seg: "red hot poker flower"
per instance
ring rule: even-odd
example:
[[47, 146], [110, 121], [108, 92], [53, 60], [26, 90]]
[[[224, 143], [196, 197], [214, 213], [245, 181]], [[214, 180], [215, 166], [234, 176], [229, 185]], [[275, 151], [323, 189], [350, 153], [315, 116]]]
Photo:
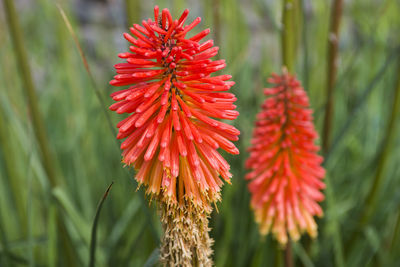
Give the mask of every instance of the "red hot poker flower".
[[275, 85], [271, 88], [264, 89], [264, 93], [267, 97], [262, 106], [262, 111], [258, 114], [252, 142], [250, 149], [250, 156], [246, 163], [247, 168], [252, 170], [245, 178], [250, 179], [249, 188], [252, 195], [251, 205], [255, 212], [256, 221], [260, 224], [260, 233], [267, 234], [270, 230], [283, 246], [288, 242], [287, 232], [294, 241], [299, 239], [301, 233], [306, 231], [314, 238], [317, 234], [317, 227], [313, 217], [315, 215], [322, 216], [323, 212], [318, 203], [324, 199], [324, 195], [319, 191], [324, 188], [324, 183], [320, 180], [324, 177], [325, 172], [321, 165], [323, 158], [317, 155], [319, 147], [313, 144], [317, 136], [312, 120], [312, 111], [309, 107], [309, 100], [299, 81], [285, 70], [282, 76], [274, 74], [268, 81]]
[[232, 154], [239, 154], [238, 150], [232, 142], [238, 140], [239, 130], [214, 118], [232, 120], [239, 116], [233, 101], [237, 101], [234, 95], [226, 92], [234, 85], [230, 75], [210, 76], [215, 72], [224, 69], [226, 65], [224, 60], [211, 60], [218, 52], [218, 47], [213, 46], [213, 40], [199, 42], [211, 32], [208, 28], [189, 38], [185, 35], [202, 21], [199, 17], [184, 27], [189, 11], [186, 9], [178, 20], [173, 20], [169, 10], [165, 9], [160, 13], [157, 5], [154, 9], [154, 21], [150, 19], [142, 21], [142, 25], [134, 24], [130, 30], [132, 35], [125, 33], [123, 37], [131, 43], [130, 52], [120, 53], [119, 57], [127, 61], [115, 65], [117, 74], [109, 84], [116, 86], [129, 86], [129, 88], [116, 92], [110, 95], [117, 102], [109, 108], [118, 113], [129, 113], [129, 116], [118, 124], [119, 131], [117, 139], [125, 139], [121, 146], [124, 163], [134, 166], [138, 171], [136, 177], [137, 181], [148, 186], [147, 192], [153, 195], [160, 195], [170, 203], [181, 202], [185, 199], [190, 199], [197, 204], [207, 204], [218, 200], [220, 188], [223, 183], [219, 176], [229, 182], [231, 177], [229, 165], [217, 151], [218, 147]]

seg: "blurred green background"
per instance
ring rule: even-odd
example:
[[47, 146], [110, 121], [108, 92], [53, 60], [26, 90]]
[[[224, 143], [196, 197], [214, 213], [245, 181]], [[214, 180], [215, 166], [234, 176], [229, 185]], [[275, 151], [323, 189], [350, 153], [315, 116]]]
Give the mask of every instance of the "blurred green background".
[[[202, 22], [195, 31], [211, 27], [211, 36], [221, 48], [220, 57], [227, 60], [227, 68], [222, 72], [232, 74], [236, 84], [231, 90], [237, 95], [240, 117], [233, 124], [242, 131], [237, 145], [242, 153], [238, 156], [227, 156], [234, 175], [231, 185], [224, 185], [222, 202], [218, 204], [219, 212], [214, 211], [210, 223], [214, 240], [214, 259], [216, 266], [281, 266], [282, 254], [271, 237], [260, 237], [249, 206], [249, 194], [246, 187], [244, 163], [256, 113], [263, 100], [262, 90], [270, 73], [281, 71], [281, 32], [282, 2], [273, 0], [221, 0], [129, 1], [128, 8], [123, 0], [84, 1], [14, 0], [37, 95], [40, 114], [44, 122], [50, 154], [50, 168], [55, 170], [55, 183], [51, 181], [42, 160], [40, 146], [36, 140], [27, 100], [23, 74], [18, 67], [6, 21], [4, 5], [0, 5], [0, 266], [88, 266], [91, 230], [98, 203], [110, 182], [114, 184], [102, 208], [98, 222], [97, 237], [96, 266], [154, 266], [161, 230], [154, 203], [150, 206], [141, 189], [137, 191], [133, 171], [123, 167], [119, 149], [107, 122], [106, 112], [114, 125], [124, 117], [107, 110], [112, 101], [108, 96], [114, 89], [107, 84], [114, 74], [113, 65], [119, 61], [116, 54], [127, 50], [128, 45], [121, 33], [128, 31], [128, 21], [138, 22], [152, 16], [154, 4], [170, 9], [175, 18], [187, 7], [191, 10], [190, 17], [202, 16]], [[388, 127], [395, 96], [396, 82], [400, 74], [399, 62], [400, 32], [400, 0], [346, 0], [344, 4], [341, 24], [337, 83], [334, 96], [334, 119], [332, 131], [332, 147], [326, 156], [327, 181], [326, 199], [322, 204], [326, 215], [318, 220], [319, 236], [314, 242], [305, 237], [292, 247], [296, 266], [400, 266], [400, 143], [399, 114], [395, 114], [393, 127]], [[328, 33], [331, 1], [302, 0], [299, 7], [298, 48], [296, 62], [296, 73], [309, 94], [317, 128], [321, 132], [324, 116]], [[89, 64], [94, 82], [87, 73], [76, 45], [55, 3], [60, 3], [70, 21]], [[382, 172], [375, 201], [366, 203], [379, 167]], [[360, 218], [367, 209], [369, 213], [368, 220], [360, 224]], [[386, 143], [388, 130], [395, 136]], [[96, 89], [105, 103], [100, 103]]]

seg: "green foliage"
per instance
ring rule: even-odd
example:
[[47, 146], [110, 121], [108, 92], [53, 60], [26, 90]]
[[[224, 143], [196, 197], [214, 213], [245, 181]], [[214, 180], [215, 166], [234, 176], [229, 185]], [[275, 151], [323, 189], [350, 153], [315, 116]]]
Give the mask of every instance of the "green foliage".
[[[127, 49], [122, 34], [126, 30], [125, 11], [122, 1], [111, 1], [112, 5], [97, 4], [80, 11], [68, 1], [61, 1], [89, 64], [95, 83], [87, 73], [78, 50], [54, 2], [50, 0], [16, 1], [19, 17], [23, 32], [23, 40], [38, 97], [38, 104], [48, 138], [47, 142], [52, 154], [59, 184], [51, 189], [41, 157], [40, 146], [36, 141], [22, 81], [23, 75], [17, 66], [14, 51], [5, 21], [4, 12], [0, 13], [0, 266], [88, 266], [91, 230], [99, 199], [112, 180], [114, 185], [102, 208], [97, 227], [96, 266], [154, 266], [161, 229], [154, 205], [149, 205], [141, 189], [137, 191], [133, 171], [120, 162], [120, 152], [107, 123], [107, 113], [115, 125], [122, 117], [106, 110], [112, 102], [108, 96], [114, 89], [107, 84], [114, 74], [112, 66], [118, 61], [117, 53]], [[343, 256], [345, 266], [400, 266], [400, 195], [397, 189], [400, 185], [400, 140], [397, 126], [387, 159], [374, 213], [365, 225], [358, 227], [367, 194], [371, 189], [391, 112], [397, 78], [400, 73], [395, 63], [400, 61], [400, 1], [345, 0], [341, 33], [338, 76], [335, 92], [335, 109], [332, 137], [334, 145], [325, 164], [330, 182], [326, 191], [327, 202], [322, 203], [326, 215], [319, 221], [319, 237], [311, 243], [306, 237], [292, 247], [297, 266], [339, 266]], [[242, 131], [237, 145], [242, 153], [238, 156], [225, 155], [232, 166], [234, 177], [231, 185], [224, 185], [223, 200], [211, 218], [212, 236], [215, 240], [215, 266], [280, 266], [275, 241], [269, 236], [260, 238], [249, 204], [250, 197], [246, 187], [244, 163], [255, 117], [263, 98], [262, 89], [270, 72], [280, 72], [281, 1], [262, 1], [219, 0], [219, 16], [214, 16], [213, 1], [157, 1], [161, 8], [167, 7], [176, 15], [185, 5], [191, 9], [190, 18], [202, 16], [201, 26], [219, 34], [221, 57], [227, 60], [226, 72], [232, 74], [236, 85], [231, 89], [236, 95], [240, 116], [233, 124]], [[306, 85], [315, 113], [317, 129], [321, 130], [325, 102], [326, 54], [330, 8], [326, 1], [303, 1], [303, 11], [298, 44], [296, 70], [300, 79]], [[151, 18], [154, 1], [141, 2], [140, 9], [133, 17]], [[349, 240], [356, 232], [357, 236], [351, 248], [345, 249]], [[94, 89], [98, 89], [107, 106], [102, 106]], [[66, 238], [61, 238], [60, 221], [64, 226]], [[78, 19], [84, 12], [84, 22]]]

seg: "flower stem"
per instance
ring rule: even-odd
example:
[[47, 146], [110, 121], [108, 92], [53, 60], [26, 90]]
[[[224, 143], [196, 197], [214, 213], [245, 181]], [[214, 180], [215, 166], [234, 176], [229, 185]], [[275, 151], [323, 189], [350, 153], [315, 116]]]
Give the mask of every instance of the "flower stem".
[[291, 241], [289, 240], [284, 251], [285, 255], [284, 260], [284, 266], [287, 267], [293, 267], [294, 265], [292, 251]]
[[303, 83], [305, 90], [309, 90], [309, 72], [310, 68], [309, 59], [308, 38], [307, 14], [305, 0], [301, 0], [301, 5], [302, 17], [303, 19], [301, 35], [302, 35], [303, 56], [304, 57], [303, 62]]
[[328, 52], [327, 75], [326, 100], [325, 118], [324, 121], [322, 137], [322, 149], [324, 153], [329, 149], [330, 143], [330, 138], [332, 130], [332, 122], [334, 110], [334, 99], [333, 94], [337, 75], [338, 61], [339, 30], [342, 12], [343, 0], [334, 0], [333, 5], [331, 9], [331, 19], [329, 32], [328, 37]]
[[275, 243], [275, 258], [274, 267], [281, 267], [282, 265], [282, 250], [280, 246], [277, 242], [273, 242]]
[[[298, 12], [299, 5], [298, 0], [283, 0], [283, 11], [282, 15], [283, 25], [281, 48], [282, 56], [282, 64], [290, 73], [294, 72], [295, 57], [298, 39], [297, 37], [296, 22], [296, 12]], [[289, 240], [284, 251], [284, 267], [293, 267], [293, 258], [292, 254], [291, 241]]]
[[294, 26], [295, 20], [294, 22], [295, 15], [294, 17], [295, 8], [294, 10], [296, 0], [283, 0], [283, 9], [282, 18], [283, 22], [282, 41], [281, 45], [282, 45], [281, 51], [282, 53], [282, 64], [288, 69], [289, 73], [292, 73], [294, 69], [295, 51], [296, 44], [295, 43], [295, 31]]
[[[322, 151], [325, 156], [330, 148], [330, 138], [332, 130], [332, 121], [334, 109], [334, 100], [333, 93], [337, 76], [338, 60], [339, 31], [342, 12], [343, 0], [333, 0], [333, 2], [331, 10], [330, 25], [328, 36], [327, 74], [326, 97], [326, 102], [324, 123], [322, 131]], [[334, 237], [335, 261], [338, 266], [344, 266], [343, 250], [339, 225], [336, 218], [331, 223], [334, 230], [333, 239]], [[326, 189], [328, 208], [334, 211], [335, 199], [334, 190], [330, 181], [329, 175], [326, 175], [325, 180], [327, 187]]]
[[174, 204], [160, 203], [160, 214], [161, 220], [164, 230], [164, 235], [161, 242], [160, 259], [163, 266], [202, 266], [206, 267], [213, 266], [212, 257], [212, 247], [213, 241], [209, 236], [208, 218], [210, 214], [204, 208], [196, 206], [189, 201], [185, 200], [183, 204]]

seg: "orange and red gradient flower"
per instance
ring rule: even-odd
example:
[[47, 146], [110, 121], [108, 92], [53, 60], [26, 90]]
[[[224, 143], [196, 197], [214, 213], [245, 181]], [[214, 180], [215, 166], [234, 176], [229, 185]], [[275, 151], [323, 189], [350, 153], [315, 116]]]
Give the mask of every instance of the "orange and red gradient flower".
[[260, 227], [261, 234], [273, 233], [280, 244], [285, 245], [288, 241], [288, 232], [292, 240], [298, 240], [302, 232], [306, 231], [314, 238], [317, 234], [317, 226], [314, 220], [313, 215], [322, 216], [323, 212], [318, 203], [324, 199], [324, 195], [319, 191], [324, 188], [324, 183], [320, 180], [324, 177], [325, 172], [321, 165], [323, 158], [317, 154], [319, 147], [313, 143], [318, 136], [313, 125], [312, 111], [309, 107], [309, 100], [299, 81], [284, 69], [282, 75], [273, 74], [268, 81], [273, 84], [273, 88], [265, 88], [264, 93], [267, 97], [262, 106], [262, 110], [257, 116], [257, 120], [250, 149], [250, 156], [246, 163], [246, 167], [252, 170], [245, 178], [252, 180], [249, 184], [249, 189], [252, 195], [251, 205], [255, 212], [256, 220]]
[[219, 52], [211, 40], [199, 42], [211, 32], [208, 28], [191, 37], [186, 37], [189, 31], [199, 24], [201, 19], [197, 18], [191, 23], [185, 26], [189, 11], [186, 9], [178, 20], [173, 20], [169, 10], [165, 9], [160, 13], [157, 5], [154, 9], [154, 21], [150, 19], [142, 21], [142, 26], [135, 24], [130, 29], [131, 34], [125, 33], [124, 37], [132, 44], [127, 52], [118, 55], [127, 62], [115, 64], [117, 74], [109, 84], [116, 86], [130, 86], [126, 89], [116, 92], [110, 95], [117, 102], [109, 108], [119, 114], [126, 113], [131, 114], [118, 124], [119, 132], [117, 138], [124, 140], [121, 146], [124, 164], [131, 165], [138, 171], [136, 177], [137, 181], [148, 186], [147, 192], [153, 195], [160, 195], [172, 203], [180, 202], [184, 199], [189, 199], [198, 204], [218, 201], [220, 188], [223, 183], [219, 176], [229, 183], [231, 177], [229, 165], [217, 151], [218, 147], [232, 154], [239, 154], [238, 150], [232, 142], [238, 140], [239, 131], [234, 127], [215, 119], [234, 120], [238, 115], [235, 104], [236, 96], [227, 92], [234, 83], [229, 75], [210, 76], [215, 72], [224, 69], [226, 65], [224, 60], [211, 60]]

